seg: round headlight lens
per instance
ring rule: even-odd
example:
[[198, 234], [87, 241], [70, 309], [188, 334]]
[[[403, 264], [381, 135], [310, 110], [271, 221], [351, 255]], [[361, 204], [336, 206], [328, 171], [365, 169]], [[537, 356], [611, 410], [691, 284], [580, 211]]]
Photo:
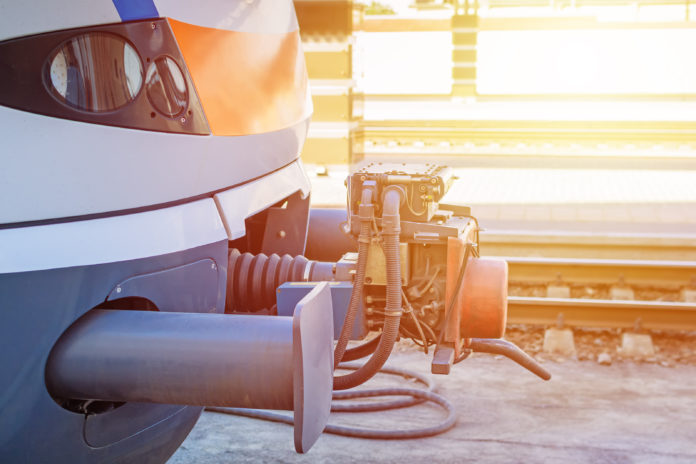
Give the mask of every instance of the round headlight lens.
[[151, 103], [159, 112], [168, 117], [175, 117], [184, 112], [188, 104], [188, 95], [186, 83], [183, 73], [175, 61], [170, 56], [160, 56], [151, 63], [147, 71], [145, 84], [147, 96]]
[[51, 91], [61, 101], [76, 108], [92, 112], [101, 112], [115, 110], [134, 100], [142, 87], [143, 69], [140, 58], [134, 48], [118, 35], [103, 33], [88, 33], [73, 38], [62, 44], [51, 58], [48, 71]]

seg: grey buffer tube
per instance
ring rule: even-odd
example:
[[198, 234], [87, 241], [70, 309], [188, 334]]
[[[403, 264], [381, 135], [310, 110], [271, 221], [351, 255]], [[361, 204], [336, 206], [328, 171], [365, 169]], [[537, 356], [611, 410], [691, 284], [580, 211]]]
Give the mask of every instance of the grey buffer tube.
[[46, 386], [53, 397], [115, 401], [293, 410], [295, 415], [295, 446], [298, 452], [306, 452], [318, 438], [325, 426], [330, 412], [333, 378], [333, 315], [330, 292], [327, 282], [316, 287], [297, 304], [293, 317], [158, 312], [154, 311], [92, 310], [77, 321], [61, 336], [50, 354], [46, 368]]

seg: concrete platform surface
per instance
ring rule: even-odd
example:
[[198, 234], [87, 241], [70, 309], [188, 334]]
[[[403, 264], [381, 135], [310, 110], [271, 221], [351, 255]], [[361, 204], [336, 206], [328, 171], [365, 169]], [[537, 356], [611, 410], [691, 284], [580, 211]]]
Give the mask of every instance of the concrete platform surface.
[[[170, 460], [170, 464], [198, 463], [253, 462], [313, 463], [369, 462], [402, 463], [422, 462], [473, 463], [696, 463], [696, 366], [668, 368], [650, 364], [616, 363], [611, 366], [601, 366], [591, 362], [566, 361], [544, 363], [554, 376], [550, 382], [544, 382], [507, 359], [484, 355], [475, 355], [453, 369], [453, 375], [434, 377], [439, 390], [455, 404], [460, 418], [455, 428], [440, 436], [425, 439], [382, 441], [349, 438], [324, 434], [306, 455], [294, 453], [292, 427], [285, 425], [206, 412], [183, 444]], [[445, 416], [436, 406], [423, 405], [389, 412], [331, 416], [331, 422], [378, 428], [402, 428], [431, 424]], [[390, 360], [390, 364], [428, 373], [430, 358], [411, 350], [395, 353]], [[369, 384], [404, 385], [403, 379], [385, 376]]]

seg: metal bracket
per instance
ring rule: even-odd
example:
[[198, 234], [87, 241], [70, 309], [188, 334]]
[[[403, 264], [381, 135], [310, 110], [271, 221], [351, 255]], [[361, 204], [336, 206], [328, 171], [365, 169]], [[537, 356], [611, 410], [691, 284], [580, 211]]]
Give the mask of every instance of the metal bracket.
[[310, 195], [302, 199], [302, 192], [299, 191], [287, 198], [285, 207], [272, 207], [268, 209], [261, 251], [268, 255], [275, 253], [279, 255], [288, 254], [292, 256], [303, 255], [305, 250], [306, 240], [309, 221], [309, 213]]
[[455, 349], [451, 346], [441, 344], [436, 347], [431, 365], [431, 372], [434, 374], [449, 375], [455, 358]]

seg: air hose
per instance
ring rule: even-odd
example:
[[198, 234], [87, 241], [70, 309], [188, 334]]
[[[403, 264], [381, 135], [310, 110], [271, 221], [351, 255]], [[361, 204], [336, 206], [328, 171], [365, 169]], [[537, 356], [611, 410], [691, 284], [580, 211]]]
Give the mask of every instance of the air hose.
[[369, 341], [362, 344], [356, 347], [346, 350], [345, 354], [343, 355], [342, 362], [352, 361], [363, 358], [371, 354], [375, 351], [379, 344], [381, 339], [381, 333]]
[[358, 312], [361, 303], [366, 271], [366, 267], [371, 234], [371, 223], [374, 213], [374, 205], [372, 204], [373, 188], [364, 188], [361, 197], [361, 202], [359, 207], [360, 231], [358, 238], [358, 257], [353, 289], [351, 293], [350, 301], [341, 332], [334, 350], [334, 366], [338, 366], [345, 354], [348, 342], [352, 333], [354, 321]]
[[[442, 396], [433, 392], [434, 384], [429, 378], [413, 371], [392, 367], [382, 367], [379, 372], [387, 374], [397, 375], [409, 379], [413, 379], [426, 386], [426, 389], [404, 388], [389, 388], [371, 389], [343, 392], [334, 392], [331, 412], [368, 412], [381, 411], [408, 407], [428, 401], [437, 404], [447, 412], [447, 417], [439, 423], [433, 426], [411, 429], [399, 429], [391, 430], [375, 429], [329, 424], [325, 427], [324, 432], [332, 434], [359, 438], [374, 439], [409, 439], [433, 436], [444, 432], [452, 428], [456, 423], [456, 413], [451, 402]], [[247, 417], [293, 425], [293, 417], [285, 414], [262, 410], [242, 408], [206, 407], [207, 411]], [[372, 397], [378, 396], [408, 396], [409, 398], [386, 401], [342, 404], [335, 401]], [[360, 370], [363, 366], [350, 363], [341, 365], [340, 369]]]
[[[367, 362], [350, 374], [334, 377], [334, 390], [346, 390], [357, 386], [365, 382], [375, 375], [385, 363], [390, 355], [398, 336], [400, 320], [402, 314], [401, 297], [401, 278], [399, 244], [400, 226], [399, 208], [404, 197], [403, 189], [395, 186], [391, 186], [384, 190], [382, 221], [382, 234], [384, 242], [384, 251], [386, 262], [386, 271], [387, 279], [386, 294], [385, 319], [382, 333], [377, 348]], [[335, 356], [335, 367], [342, 358], [342, 352], [340, 357]], [[356, 279], [356, 284], [360, 284]]]

